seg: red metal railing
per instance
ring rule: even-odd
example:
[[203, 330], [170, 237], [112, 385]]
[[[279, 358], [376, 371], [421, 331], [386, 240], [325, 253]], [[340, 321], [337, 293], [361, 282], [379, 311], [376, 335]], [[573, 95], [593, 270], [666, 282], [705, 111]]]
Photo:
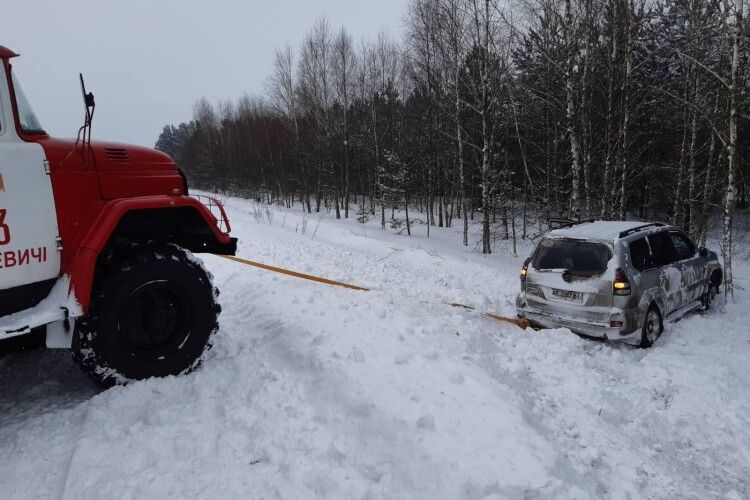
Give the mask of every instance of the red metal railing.
[[212, 215], [216, 218], [219, 229], [227, 234], [231, 232], [231, 227], [230, 222], [223, 205], [217, 198], [209, 196], [191, 194], [190, 196], [200, 202], [209, 209]]

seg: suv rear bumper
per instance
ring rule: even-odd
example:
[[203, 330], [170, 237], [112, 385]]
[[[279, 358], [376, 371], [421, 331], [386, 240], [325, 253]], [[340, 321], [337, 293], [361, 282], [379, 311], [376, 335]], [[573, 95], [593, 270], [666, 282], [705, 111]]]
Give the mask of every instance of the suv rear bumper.
[[519, 317], [526, 319], [533, 323], [545, 328], [567, 328], [577, 334], [604, 340], [621, 342], [636, 343], [640, 340], [640, 330], [637, 326], [633, 326], [632, 315], [622, 313], [621, 316], [627, 318], [623, 327], [612, 327], [608, 324], [599, 323], [580, 320], [570, 317], [566, 317], [533, 309], [519, 303], [517, 306], [517, 313]]

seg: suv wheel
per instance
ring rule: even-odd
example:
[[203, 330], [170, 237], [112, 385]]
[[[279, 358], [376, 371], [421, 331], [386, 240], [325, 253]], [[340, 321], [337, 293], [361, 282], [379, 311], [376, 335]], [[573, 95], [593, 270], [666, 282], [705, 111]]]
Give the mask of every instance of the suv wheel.
[[643, 326], [640, 347], [645, 348], [650, 348], [661, 335], [663, 331], [663, 322], [661, 314], [657, 306], [652, 304], [647, 311]]
[[187, 373], [197, 367], [218, 329], [217, 318], [221, 308], [216, 301], [219, 292], [212, 285], [209, 274], [187, 251], [174, 245], [153, 243], [116, 249], [98, 267], [94, 290], [88, 315], [77, 323], [72, 347], [74, 359], [91, 378], [105, 385], [123, 384], [133, 380]]
[[719, 289], [721, 281], [720, 275], [715, 271], [710, 280], [709, 281], [707, 289], [703, 296], [701, 298], [703, 305], [703, 310], [706, 311], [710, 309], [712, 303], [716, 297], [720, 293]]

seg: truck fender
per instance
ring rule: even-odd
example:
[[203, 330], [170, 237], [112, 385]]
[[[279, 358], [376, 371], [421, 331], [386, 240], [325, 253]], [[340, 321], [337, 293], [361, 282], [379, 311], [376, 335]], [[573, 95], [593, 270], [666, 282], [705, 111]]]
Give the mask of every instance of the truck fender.
[[89, 230], [81, 240], [72, 247], [67, 267], [70, 278], [70, 287], [69, 294], [74, 296], [85, 315], [88, 311], [93, 285], [95, 271], [98, 259], [124, 215], [130, 212], [141, 210], [165, 209], [179, 207], [192, 207], [199, 213], [213, 233], [217, 241], [221, 244], [229, 244], [233, 241], [229, 234], [219, 230], [217, 219], [206, 206], [196, 199], [186, 196], [148, 196], [142, 197], [114, 200], [106, 203], [94, 220]]

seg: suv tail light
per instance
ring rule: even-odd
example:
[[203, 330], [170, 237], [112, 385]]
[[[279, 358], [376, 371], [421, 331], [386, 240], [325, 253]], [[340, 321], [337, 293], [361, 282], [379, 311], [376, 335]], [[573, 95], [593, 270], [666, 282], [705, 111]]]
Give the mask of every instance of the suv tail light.
[[620, 267], [615, 270], [615, 277], [613, 283], [613, 295], [629, 295], [631, 292], [631, 286], [629, 281], [625, 273]]
[[531, 258], [529, 256], [524, 262], [522, 267], [520, 271], [520, 280], [523, 285], [526, 281], [527, 274], [528, 270], [528, 266], [530, 262]]

